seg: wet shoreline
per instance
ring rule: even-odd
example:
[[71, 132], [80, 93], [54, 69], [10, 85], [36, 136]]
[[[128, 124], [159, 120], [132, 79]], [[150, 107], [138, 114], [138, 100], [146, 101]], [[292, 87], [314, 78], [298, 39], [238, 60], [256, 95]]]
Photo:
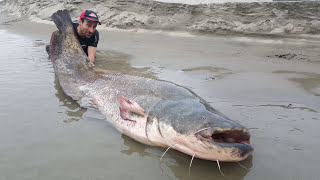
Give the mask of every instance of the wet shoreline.
[[101, 28], [109, 29], [134, 30], [144, 29], [149, 30], [174, 31], [180, 31], [192, 33], [200, 33], [226, 35], [233, 35], [290, 36], [306, 34], [315, 35], [319, 35], [320, 31], [320, 1], [315, 1], [309, 2], [305, 1], [297, 2], [262, 2], [240, 3], [240, 2], [217, 4], [204, 4], [192, 5], [186, 4], [157, 2], [148, 0], [132, 1], [123, 0], [121, 1], [95, 1], [95, 6], [91, 6], [91, 2], [81, 1], [65, 1], [61, 2], [56, 0], [48, 2], [46, 1], [30, 1], [24, 2], [16, 0], [12, 1], [6, 0], [0, 3], [0, 11], [6, 11], [13, 15], [23, 19], [29, 19], [33, 21], [45, 23], [50, 23], [50, 16], [59, 9], [68, 9], [76, 20], [84, 7], [90, 7], [99, 14], [102, 23]]

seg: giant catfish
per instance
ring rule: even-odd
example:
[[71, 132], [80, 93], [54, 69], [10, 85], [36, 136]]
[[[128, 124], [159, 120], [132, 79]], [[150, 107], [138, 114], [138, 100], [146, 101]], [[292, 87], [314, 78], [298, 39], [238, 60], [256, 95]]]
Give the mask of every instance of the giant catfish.
[[72, 26], [72, 21], [68, 10], [60, 10], [55, 13], [51, 17], [59, 30], [52, 33], [50, 44], [49, 54], [57, 77], [60, 85], [65, 93], [76, 101], [83, 107], [93, 107], [99, 110], [102, 114], [106, 116], [106, 120], [113, 124], [117, 130], [139, 142], [153, 146], [166, 147], [172, 148], [189, 155], [198, 158], [215, 161], [240, 161], [246, 158], [252, 153], [253, 149], [250, 143], [250, 134], [245, 127], [227, 118], [212, 107], [203, 99], [190, 90], [173, 83], [129, 75], [98, 70], [90, 61], [84, 52], [75, 35]]

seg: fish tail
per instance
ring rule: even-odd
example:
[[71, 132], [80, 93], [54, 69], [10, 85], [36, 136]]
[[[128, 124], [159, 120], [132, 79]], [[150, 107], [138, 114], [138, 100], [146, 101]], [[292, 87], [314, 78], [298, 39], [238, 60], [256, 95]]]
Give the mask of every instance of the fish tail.
[[56, 25], [57, 27], [60, 31], [61, 32], [66, 30], [67, 28], [72, 27], [72, 21], [68, 10], [58, 10], [58, 11], [54, 13], [51, 17], [51, 18]]

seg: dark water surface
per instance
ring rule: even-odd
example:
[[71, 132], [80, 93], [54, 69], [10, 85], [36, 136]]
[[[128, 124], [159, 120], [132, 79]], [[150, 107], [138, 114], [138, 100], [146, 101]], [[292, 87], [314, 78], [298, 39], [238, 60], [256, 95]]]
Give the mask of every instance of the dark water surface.
[[[265, 57], [279, 47], [285, 47], [286, 43], [276, 44], [252, 44], [253, 42], [235, 40], [217, 43], [222, 39], [184, 38], [156, 35], [144, 35], [124, 33], [101, 32], [102, 37], [111, 44], [104, 45], [102, 41], [97, 56], [97, 66], [106, 69], [110, 69], [148, 77], [169, 80], [190, 88], [210, 102], [214, 106], [230, 117], [250, 128], [252, 135], [252, 143], [255, 150], [252, 156], [240, 163], [247, 168], [243, 168], [237, 163], [221, 163], [221, 168], [225, 176], [234, 179], [318, 179], [319, 141], [320, 137], [318, 131], [320, 119], [319, 112], [319, 75], [316, 71], [318, 63], [310, 65], [306, 62], [289, 63], [273, 58], [260, 57], [253, 53], [259, 50], [247, 50], [256, 48], [266, 52]], [[52, 66], [44, 49], [49, 37], [37, 35], [29, 36], [24, 33], [12, 32], [2, 25], [0, 34], [0, 179], [124, 179], [229, 179], [221, 175], [215, 162], [194, 159], [190, 174], [188, 170], [191, 157], [173, 150], [167, 153], [161, 163], [159, 160], [165, 149], [146, 146], [120, 134], [96, 111], [83, 109], [63, 93], [55, 77]], [[319, 48], [319, 44], [306, 43], [308, 52], [313, 47]], [[305, 47], [297, 43], [296, 47]], [[231, 53], [226, 51], [229, 46]], [[307, 73], [308, 68], [311, 72]]]

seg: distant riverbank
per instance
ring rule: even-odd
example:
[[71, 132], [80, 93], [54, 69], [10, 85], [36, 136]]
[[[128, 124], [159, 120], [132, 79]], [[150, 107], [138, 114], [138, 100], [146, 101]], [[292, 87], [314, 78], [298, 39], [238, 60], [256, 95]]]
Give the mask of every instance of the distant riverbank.
[[14, 0], [3, 0], [0, 4], [0, 11], [4, 11], [9, 13], [20, 19], [29, 19], [33, 21], [44, 23], [50, 23], [50, 16], [56, 11], [60, 9], [68, 9], [75, 21], [83, 9], [90, 9], [96, 11], [100, 17], [102, 24], [99, 28], [107, 28], [131, 30], [140, 29], [174, 31], [182, 31], [194, 33], [224, 34], [268, 35], [290, 35], [313, 34], [320, 34], [320, 1], [306, 2], [255, 2], [249, 3], [235, 2], [231, 2], [219, 4], [199, 4], [195, 5], [174, 3], [168, 3], [146, 0], [131, 1], [127, 0], [115, 1], [102, 1], [66, 0], [62, 1], [56, 0], [49, 1], [39, 0], [22, 1]]

